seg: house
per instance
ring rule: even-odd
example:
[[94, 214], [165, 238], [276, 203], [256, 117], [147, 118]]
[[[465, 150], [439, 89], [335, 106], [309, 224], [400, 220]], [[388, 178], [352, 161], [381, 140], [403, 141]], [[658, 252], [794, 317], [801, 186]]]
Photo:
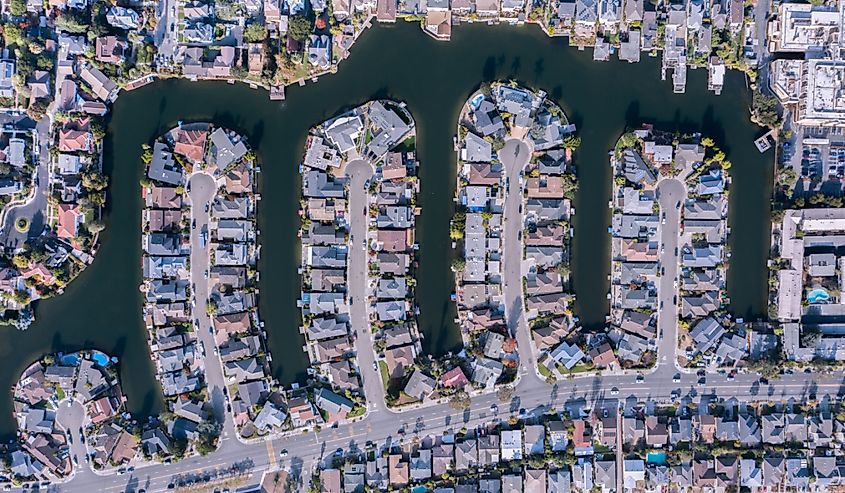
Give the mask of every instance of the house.
[[516, 460], [521, 460], [523, 456], [522, 443], [522, 431], [517, 429], [518, 430], [503, 430], [500, 434], [501, 460], [505, 461]]
[[500, 460], [500, 436], [498, 435], [488, 434], [490, 435], [484, 435], [477, 438], [478, 458], [478, 462], [480, 466], [485, 467], [497, 464]]
[[219, 171], [221, 172], [225, 170], [232, 164], [238, 161], [245, 156], [248, 150], [244, 142], [235, 134], [234, 142], [229, 132], [222, 128], [218, 128], [210, 135], [211, 147], [211, 156]]
[[660, 421], [657, 416], [647, 416], [645, 421], [646, 429], [646, 443], [651, 446], [660, 447], [666, 444], [668, 440], [668, 430], [666, 424]]
[[556, 452], [565, 450], [568, 443], [566, 427], [562, 421], [554, 420], [546, 423], [549, 436], [549, 443], [551, 450]]
[[539, 454], [543, 454], [545, 450], [545, 426], [541, 425], [525, 425], [523, 429], [523, 438], [524, 452], [525, 456]]
[[414, 345], [408, 344], [409, 345], [395, 347], [385, 350], [385, 360], [388, 370], [388, 374], [391, 379], [402, 379], [406, 374], [406, 369], [412, 366], [416, 357], [416, 349]]
[[564, 366], [567, 370], [571, 370], [585, 358], [585, 355], [578, 346], [564, 342], [563, 342], [550, 353], [551, 360]]
[[423, 481], [432, 477], [431, 457], [432, 453], [430, 449], [422, 449], [424, 450], [419, 450], [411, 456], [409, 466], [411, 479], [415, 481]]
[[56, 233], [59, 238], [71, 240], [75, 239], [80, 234], [80, 228], [84, 223], [85, 217], [80, 206], [75, 204], [59, 204], [57, 215]]
[[409, 464], [402, 461], [402, 456], [399, 454], [391, 454], [388, 458], [388, 469], [389, 483], [394, 486], [403, 486], [407, 484], [409, 480]]
[[253, 422], [255, 426], [258, 430], [266, 432], [282, 427], [287, 419], [287, 414], [273, 403], [268, 401], [264, 405], [256, 416]]
[[437, 442], [431, 449], [432, 459], [431, 473], [436, 477], [440, 477], [445, 473], [449, 473], [453, 471], [454, 445], [450, 443]]
[[434, 391], [436, 384], [435, 380], [418, 369], [410, 377], [403, 391], [408, 395], [421, 401], [423, 400]]
[[104, 102], [112, 102], [116, 97], [119, 90], [119, 86], [98, 69], [90, 64], [84, 64], [79, 73], [80, 78], [88, 85], [95, 96]]
[[465, 471], [474, 468], [479, 463], [478, 446], [477, 440], [473, 438], [464, 438], [463, 440], [456, 443], [455, 446], [455, 471]]
[[475, 360], [473, 366], [473, 370], [472, 381], [488, 389], [492, 388], [498, 380], [502, 373], [504, 368], [501, 362], [491, 359], [482, 357]]
[[342, 493], [341, 482], [341, 471], [337, 469], [324, 469], [319, 472], [320, 486], [320, 493]]
[[122, 64], [124, 60], [124, 53], [127, 47], [127, 43], [124, 41], [114, 36], [103, 36], [96, 38], [96, 50], [95, 59], [101, 62], [111, 64]]
[[571, 489], [571, 476], [568, 468], [562, 468], [555, 471], [549, 471], [547, 477], [547, 493], [570, 493]]
[[641, 440], [645, 439], [645, 424], [644, 420], [638, 417], [633, 417], [625, 416], [623, 419], [623, 437], [624, 443], [634, 446]]
[[704, 353], [715, 346], [719, 339], [724, 335], [725, 331], [724, 327], [712, 317], [708, 317], [697, 322], [690, 332], [690, 337], [693, 339], [697, 353]]
[[616, 462], [609, 460], [597, 460], [594, 465], [595, 467], [594, 485], [601, 487], [602, 493], [606, 493], [615, 492], [616, 488], [617, 480]]
[[460, 366], [456, 366], [456, 367], [442, 374], [440, 380], [440, 384], [445, 387], [462, 388], [469, 384], [469, 380], [468, 380]]
[[317, 35], [311, 34], [308, 49], [308, 60], [310, 64], [321, 69], [325, 70], [329, 68], [332, 62], [331, 48], [331, 38], [326, 35]]
[[755, 459], [740, 459], [740, 475], [739, 484], [743, 487], [750, 488], [752, 491], [763, 486], [763, 475], [762, 470]]
[[638, 488], [642, 488], [645, 484], [645, 477], [646, 469], [644, 461], [637, 459], [627, 459], [623, 461], [623, 484], [626, 491], [630, 491]]

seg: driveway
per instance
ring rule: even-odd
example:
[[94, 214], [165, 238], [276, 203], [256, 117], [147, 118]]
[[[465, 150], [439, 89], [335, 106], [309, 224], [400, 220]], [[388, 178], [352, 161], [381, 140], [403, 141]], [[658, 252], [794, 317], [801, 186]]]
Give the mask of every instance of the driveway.
[[[200, 322], [196, 328], [197, 339], [202, 342], [205, 350], [204, 366], [206, 384], [209, 392], [209, 401], [217, 421], [225, 425], [220, 439], [226, 439], [234, 435], [235, 429], [231, 414], [226, 412], [225, 380], [221, 362], [214, 350], [216, 346], [213, 334], [211, 330], [212, 322], [205, 309], [209, 296], [208, 268], [209, 264], [210, 215], [206, 207], [215, 196], [217, 188], [215, 180], [209, 175], [203, 172], [193, 173], [189, 180], [189, 190], [188, 194], [191, 205], [192, 228], [190, 236], [191, 246], [191, 278], [196, 305], [193, 316]], [[203, 234], [206, 238], [201, 241]]]
[[677, 364], [676, 352], [678, 343], [677, 325], [678, 321], [677, 284], [679, 269], [680, 231], [681, 207], [686, 197], [686, 189], [682, 182], [674, 178], [666, 178], [659, 183], [657, 189], [659, 196], [658, 200], [661, 212], [659, 265], [665, 270], [659, 279], [658, 306], [658, 370], [675, 372]]
[[523, 245], [520, 234], [524, 226], [523, 216], [521, 210], [523, 198], [522, 173], [532, 154], [530, 146], [521, 139], [508, 139], [498, 155], [504, 167], [504, 173], [507, 180], [504, 205], [503, 274], [506, 320], [509, 332], [517, 339], [520, 361], [520, 376], [535, 375], [536, 359], [525, 316], [522, 283], [522, 271]]
[[384, 392], [378, 367], [374, 371], [375, 357], [372, 334], [367, 309], [369, 288], [368, 263], [368, 253], [364, 243], [367, 237], [369, 214], [369, 190], [365, 187], [366, 183], [373, 175], [374, 171], [370, 163], [362, 159], [356, 159], [347, 164], [346, 172], [349, 177], [349, 201], [348, 214], [350, 225], [349, 255], [347, 268], [348, 290], [350, 309], [351, 328], [355, 342], [356, 357], [362, 379], [365, 396], [370, 410], [376, 410], [384, 406]]

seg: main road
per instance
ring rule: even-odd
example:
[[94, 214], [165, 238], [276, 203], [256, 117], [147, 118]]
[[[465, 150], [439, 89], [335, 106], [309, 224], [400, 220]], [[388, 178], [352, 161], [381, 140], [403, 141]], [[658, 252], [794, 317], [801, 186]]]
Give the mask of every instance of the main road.
[[[236, 465], [247, 467], [251, 474], [249, 482], [258, 482], [259, 474], [278, 464], [278, 459], [270, 455], [272, 450], [288, 449], [289, 455], [279, 465], [287, 470], [303, 471], [302, 476], [307, 482], [309, 469], [327, 459], [338, 447], [350, 451], [360, 450], [368, 439], [380, 444], [400, 441], [397, 431], [403, 426], [415, 435], [439, 435], [445, 432], [479, 426], [517, 414], [523, 409], [528, 414], [538, 414], [551, 409], [564, 410], [576, 415], [586, 409], [629, 407], [641, 402], [671, 403], [670, 391], [679, 389], [683, 401], [703, 397], [735, 397], [741, 400], [808, 400], [812, 394], [820, 398], [838, 395], [843, 387], [843, 374], [827, 375], [798, 374], [785, 376], [765, 386], [760, 385], [755, 374], [739, 374], [734, 381], [728, 381], [725, 376], [710, 374], [707, 386], [696, 386], [694, 375], [681, 374], [681, 383], [673, 383], [669, 374], [660, 373], [646, 376], [644, 383], [637, 383], [633, 375], [573, 378], [560, 381], [555, 385], [528, 385], [518, 384], [512, 400], [500, 407], [498, 415], [491, 412], [491, 405], [499, 403], [495, 394], [473, 397], [471, 408], [465, 412], [455, 411], [445, 403], [397, 414], [380, 410], [370, 412], [365, 420], [314, 433], [294, 433], [287, 437], [272, 440], [272, 448], [263, 442], [244, 444], [235, 440], [226, 440], [216, 452], [205, 457], [191, 457], [172, 465], [152, 465], [141, 467], [130, 474], [105, 478], [81, 474], [66, 484], [57, 486], [58, 490], [77, 492], [102, 491], [111, 493], [136, 491], [141, 486], [149, 492], [165, 491], [168, 485], [182, 477], [207, 473]], [[618, 396], [610, 396], [607, 390], [613, 387], [620, 389]]]

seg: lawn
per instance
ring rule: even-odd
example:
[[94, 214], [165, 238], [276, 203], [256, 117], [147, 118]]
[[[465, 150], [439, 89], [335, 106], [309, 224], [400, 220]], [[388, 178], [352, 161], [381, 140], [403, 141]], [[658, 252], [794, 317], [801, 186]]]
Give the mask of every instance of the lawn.
[[385, 361], [381, 360], [378, 363], [381, 376], [384, 388], [387, 390], [389, 382], [389, 373], [387, 365]]

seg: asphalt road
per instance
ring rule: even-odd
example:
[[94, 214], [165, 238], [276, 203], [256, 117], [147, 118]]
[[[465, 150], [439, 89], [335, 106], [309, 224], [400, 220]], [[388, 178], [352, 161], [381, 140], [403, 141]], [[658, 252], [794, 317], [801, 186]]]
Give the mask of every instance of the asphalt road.
[[373, 369], [375, 358], [373, 346], [373, 336], [370, 327], [368, 309], [368, 295], [370, 291], [368, 270], [368, 255], [365, 243], [367, 238], [369, 215], [369, 191], [365, 185], [374, 173], [373, 167], [365, 160], [357, 159], [347, 164], [346, 172], [349, 177], [349, 202], [348, 213], [350, 225], [350, 242], [347, 279], [350, 302], [350, 319], [355, 341], [356, 357], [369, 410], [384, 408], [384, 391], [379, 371]]
[[[195, 328], [195, 335], [205, 349], [204, 365], [205, 379], [213, 412], [217, 420], [224, 423], [222, 437], [234, 436], [235, 429], [231, 413], [226, 412], [227, 396], [223, 393], [226, 383], [221, 361], [215, 352], [216, 344], [213, 333], [209, 329], [213, 326], [205, 307], [208, 301], [210, 288], [208, 278], [211, 232], [209, 211], [206, 207], [216, 194], [217, 186], [212, 176], [203, 172], [196, 172], [189, 179], [189, 189], [188, 196], [191, 206], [192, 227], [190, 236], [191, 246], [190, 266], [193, 295], [196, 303], [194, 309], [194, 318], [199, 321]], [[200, 239], [205, 234], [205, 241]]]
[[676, 353], [678, 342], [677, 326], [679, 309], [678, 287], [681, 209], [678, 205], [682, 205], [686, 197], [686, 190], [683, 183], [673, 178], [662, 179], [657, 188], [661, 215], [659, 230], [660, 244], [659, 263], [663, 273], [659, 279], [658, 300], [658, 369], [664, 368], [668, 371], [673, 371], [677, 365]]
[[[152, 465], [139, 468], [131, 474], [101, 478], [82, 473], [66, 484], [56, 485], [57, 491], [89, 492], [94, 491], [113, 492], [136, 491], [140, 484], [149, 492], [165, 491], [169, 483], [181, 475], [200, 474], [236, 464], [248, 465], [255, 481], [272, 464], [296, 471], [307, 471], [328, 457], [338, 448], [349, 450], [362, 449], [367, 439], [381, 444], [399, 441], [398, 428], [406, 427], [405, 441], [412, 440], [414, 436], [437, 435], [464, 427], [471, 428], [519, 414], [523, 408], [526, 414], [541, 413], [549, 409], [566, 410], [575, 415], [589, 409], [607, 408], [611, 411], [644, 402], [648, 405], [674, 402], [670, 395], [672, 390], [678, 390], [683, 401], [704, 396], [736, 397], [741, 400], [807, 400], [812, 393], [820, 399], [843, 392], [843, 374], [825, 375], [798, 374], [786, 375], [766, 386], [760, 386], [755, 375], [739, 374], [734, 381], [728, 381], [724, 375], [708, 374], [706, 385], [698, 386], [695, 375], [681, 374], [681, 382], [673, 383], [670, 373], [661, 371], [645, 377], [644, 383], [637, 383], [633, 375], [563, 379], [554, 386], [522, 380], [510, 402], [500, 403], [495, 394], [474, 397], [468, 412], [454, 411], [446, 403], [398, 414], [380, 410], [371, 412], [365, 420], [316, 433], [297, 433], [285, 438], [272, 440], [271, 446], [261, 442], [244, 444], [232, 439], [224, 440], [221, 448], [215, 453], [205, 457], [192, 457], [171, 465]], [[289, 456], [281, 461], [273, 455], [283, 448], [288, 449]], [[618, 394], [612, 396], [610, 388], [618, 388]], [[490, 407], [497, 403], [497, 415]]]
[[503, 221], [503, 282], [506, 322], [511, 336], [516, 336], [520, 360], [519, 367], [520, 378], [538, 379], [534, 370], [536, 359], [525, 315], [522, 279], [523, 244], [520, 233], [524, 229], [523, 215], [521, 209], [523, 201], [523, 171], [531, 156], [531, 147], [522, 139], [508, 139], [503, 147], [498, 153], [499, 159], [503, 165], [507, 183], [504, 202]]

